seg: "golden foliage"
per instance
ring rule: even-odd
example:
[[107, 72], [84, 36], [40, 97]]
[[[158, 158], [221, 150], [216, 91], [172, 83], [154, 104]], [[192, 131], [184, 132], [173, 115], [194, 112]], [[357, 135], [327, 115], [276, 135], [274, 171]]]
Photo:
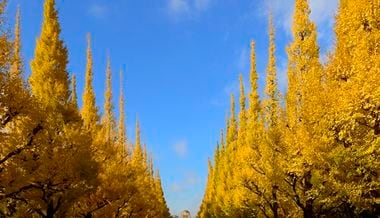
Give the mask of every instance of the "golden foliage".
[[[246, 112], [243, 99], [241, 103], [238, 131], [231, 133], [231, 119], [227, 125], [228, 136], [226, 144], [222, 142], [222, 149], [216, 148], [213, 164], [209, 164], [209, 174], [205, 192], [198, 216], [203, 217], [363, 217], [375, 217], [379, 214], [380, 184], [379, 180], [380, 164], [379, 154], [380, 122], [380, 6], [377, 0], [361, 0], [355, 1], [341, 0], [335, 28], [336, 36], [336, 46], [324, 68], [320, 62], [316, 26], [310, 19], [310, 9], [307, 0], [296, 0], [292, 28], [293, 40], [287, 48], [288, 58], [288, 87], [283, 110], [277, 86], [275, 55], [274, 30], [271, 17], [269, 34], [270, 39], [266, 86], [266, 98], [260, 103], [257, 91], [257, 77], [253, 42], [251, 57], [251, 89], [248, 108]], [[223, 199], [229, 199], [231, 195], [235, 197], [231, 205], [225, 207]], [[237, 136], [238, 150], [227, 149], [234, 145]], [[241, 92], [241, 100], [245, 93]], [[232, 180], [228, 175], [234, 175]], [[228, 157], [234, 157], [233, 161]]]
[[[105, 99], [105, 111], [101, 124], [99, 121], [92, 84], [93, 73], [90, 40], [88, 36], [87, 60], [85, 88], [83, 95], [83, 107], [80, 114], [77, 104], [76, 77], [72, 76], [70, 89], [69, 75], [66, 68], [68, 57], [67, 50], [60, 38], [60, 26], [54, 0], [46, 0], [44, 4], [44, 17], [41, 34], [37, 41], [35, 56], [31, 63], [32, 72], [30, 78], [31, 92], [22, 77], [23, 71], [20, 38], [21, 40], [20, 14], [18, 10], [13, 44], [4, 30], [0, 35], [0, 45], [1, 49], [0, 66], [0, 217], [170, 217], [169, 210], [166, 205], [159, 175], [154, 173], [152, 157], [148, 157], [146, 149], [142, 150], [139, 136], [135, 147], [139, 147], [141, 151], [128, 152], [125, 123], [123, 89], [121, 92], [119, 105], [120, 115], [118, 133], [116, 133], [116, 126], [113, 114], [110, 59], [108, 60]], [[0, 28], [4, 26], [3, 14], [6, 1], [0, 1]], [[137, 126], [138, 135], [141, 131]]]

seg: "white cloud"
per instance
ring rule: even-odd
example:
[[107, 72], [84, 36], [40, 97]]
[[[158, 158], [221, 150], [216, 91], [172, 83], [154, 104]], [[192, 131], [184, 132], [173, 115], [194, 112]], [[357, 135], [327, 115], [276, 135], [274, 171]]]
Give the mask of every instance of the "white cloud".
[[[224, 87], [224, 91], [226, 95], [230, 96], [232, 94], [236, 97], [239, 92], [239, 81], [237, 80], [235, 80], [231, 82]], [[229, 102], [229, 97], [228, 100]], [[223, 97], [225, 97], [224, 95]]]
[[173, 145], [173, 149], [177, 156], [181, 158], [187, 157], [186, 156], [188, 152], [187, 144], [188, 144], [186, 140], [182, 140], [180, 141], [179, 141]]
[[285, 95], [287, 90], [287, 86], [288, 80], [287, 73], [288, 69], [287, 64], [287, 59], [281, 59], [277, 69], [278, 75], [278, 88], [282, 95]]
[[245, 46], [241, 49], [236, 62], [237, 62], [237, 65], [238, 69], [240, 72], [243, 71], [247, 70], [247, 68], [249, 61], [249, 49]]
[[200, 183], [200, 179], [198, 175], [197, 175], [195, 171], [189, 171], [185, 173], [185, 181], [186, 185], [192, 186], [196, 185]]
[[176, 182], [173, 182], [170, 187], [170, 191], [176, 193], [181, 192], [183, 189], [183, 187]]
[[327, 24], [331, 26], [334, 22], [334, 18], [338, 7], [338, 0], [310, 0], [310, 5], [312, 13], [311, 14], [311, 19], [315, 21], [317, 25]]
[[[338, 0], [309, 0], [311, 12], [310, 18], [314, 21], [317, 27], [318, 35], [318, 41], [321, 48], [321, 60], [325, 61], [328, 53], [333, 47], [335, 34], [333, 32], [333, 27], [338, 6]], [[291, 36], [291, 32], [293, 19], [294, 7], [295, 0], [264, 0], [265, 13], [260, 15], [267, 17], [269, 12], [273, 13], [275, 25], [283, 31], [289, 36]], [[285, 75], [286, 69], [285, 60], [280, 63], [279, 68], [279, 81], [280, 89], [286, 87], [287, 81]]]
[[[311, 19], [318, 25], [319, 32], [323, 32], [325, 28], [330, 28], [334, 22], [335, 15], [338, 5], [338, 0], [309, 0], [309, 3], [311, 11]], [[294, 4], [294, 0], [270, 0], [266, 2], [266, 10], [265, 17], [268, 13], [270, 10], [273, 14], [275, 23], [282, 28], [290, 35], [293, 18]]]
[[210, 4], [211, 0], [195, 0], [194, 5], [196, 9], [196, 10], [200, 11], [204, 11], [204, 10], [208, 9], [208, 8]]
[[335, 35], [333, 31], [333, 27], [335, 22], [335, 16], [337, 12], [338, 6], [338, 0], [311, 0], [310, 4], [312, 12], [310, 17], [317, 23], [319, 41], [321, 44], [321, 57], [323, 62], [326, 57], [333, 47], [334, 43]]
[[108, 13], [108, 7], [104, 5], [96, 3], [93, 3], [88, 9], [88, 13], [92, 16], [99, 18], [101, 18], [105, 17]]
[[212, 0], [167, 0], [167, 9], [170, 15], [177, 17], [183, 16], [192, 17], [192, 16], [200, 13], [205, 11], [210, 7], [211, 3]]
[[[240, 93], [240, 87], [239, 74], [248, 71], [250, 54], [249, 52], [249, 48], [245, 46], [235, 53], [235, 63], [237, 71], [235, 79], [226, 84], [223, 89], [225, 95], [221, 96], [221, 98], [217, 99], [213, 99], [211, 102], [212, 105], [219, 106], [224, 106], [229, 104], [231, 95], [232, 93], [235, 97], [235, 101], [236, 101]], [[227, 95], [228, 97], [225, 96]]]
[[267, 1], [265, 0], [266, 5], [266, 9], [264, 14], [263, 14], [266, 18], [270, 12], [271, 13], [272, 13], [274, 17], [274, 23], [278, 26], [279, 26], [289, 34], [290, 34], [291, 29], [292, 19], [293, 10], [294, 0], [271, 0]]
[[183, 14], [187, 14], [190, 10], [190, 6], [187, 0], [168, 0], [168, 10], [170, 14], [176, 15]]
[[[239, 97], [240, 92], [239, 81], [236, 79], [226, 84], [223, 89], [223, 93], [222, 93], [216, 97], [210, 100], [210, 104], [213, 106], [227, 108], [225, 107], [229, 108], [230, 106], [230, 100], [231, 94], [233, 94], [235, 98], [235, 102], [237, 102]], [[238, 76], [237, 74], [236, 77]]]
[[201, 182], [201, 178], [199, 177], [195, 171], [191, 170], [190, 171], [186, 171], [181, 174], [181, 177], [179, 181], [174, 181], [170, 186], [170, 191], [176, 193], [183, 192], [192, 188], [197, 185]]

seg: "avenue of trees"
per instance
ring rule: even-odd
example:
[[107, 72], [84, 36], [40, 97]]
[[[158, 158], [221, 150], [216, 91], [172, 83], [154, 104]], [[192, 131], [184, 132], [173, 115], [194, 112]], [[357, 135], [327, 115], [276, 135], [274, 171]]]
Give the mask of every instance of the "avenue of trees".
[[91, 42], [88, 35], [87, 63], [83, 63], [86, 67], [84, 92], [82, 96], [83, 108], [78, 108], [75, 76], [67, 71], [68, 51], [60, 37], [61, 29], [54, 0], [45, 0], [41, 33], [37, 40], [34, 56], [31, 62], [31, 71], [28, 80], [24, 79], [25, 67], [21, 52], [21, 43], [20, 11], [18, 10], [14, 34], [10, 34], [5, 16], [7, 0], [0, 0], [0, 217], [132, 217], [171, 217], [165, 201], [159, 173], [154, 170], [152, 158], [145, 146], [140, 140], [140, 129], [138, 121], [136, 125], [136, 141], [132, 143], [126, 136], [125, 116], [123, 90], [121, 85], [119, 105], [119, 119], [115, 120], [112, 98], [111, 70], [109, 58], [107, 63], [105, 101], [102, 116], [96, 106], [93, 84], [93, 71]]
[[336, 39], [334, 48], [328, 57], [327, 63], [321, 63], [316, 26], [310, 19], [310, 8], [307, 0], [295, 0], [295, 8], [292, 29], [293, 39], [287, 48], [288, 60], [288, 88], [286, 93], [282, 94], [278, 91], [275, 50], [275, 32], [271, 16], [269, 24], [269, 58], [266, 73], [265, 97], [260, 99], [258, 93], [258, 74], [256, 70], [255, 43], [252, 41], [249, 96], [245, 96], [244, 86], [241, 77], [239, 113], [235, 115], [235, 98], [231, 97], [231, 110], [225, 129], [222, 133], [212, 161], [209, 161], [209, 171], [207, 185], [198, 216], [202, 218], [215, 217], [366, 217], [378, 217], [380, 213], [380, 24], [380, 4], [378, 0], [340, 0], [335, 26]]

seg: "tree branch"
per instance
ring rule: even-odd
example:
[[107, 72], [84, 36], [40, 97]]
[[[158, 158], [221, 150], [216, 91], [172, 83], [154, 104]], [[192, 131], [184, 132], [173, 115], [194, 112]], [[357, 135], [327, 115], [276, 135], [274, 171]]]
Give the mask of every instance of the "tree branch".
[[0, 165], [7, 161], [9, 159], [16, 155], [20, 154], [23, 151], [32, 145], [34, 138], [34, 136], [40, 132], [43, 128], [41, 124], [38, 124], [32, 131], [29, 135], [28, 137], [29, 139], [25, 145], [9, 153], [3, 158], [0, 161]]

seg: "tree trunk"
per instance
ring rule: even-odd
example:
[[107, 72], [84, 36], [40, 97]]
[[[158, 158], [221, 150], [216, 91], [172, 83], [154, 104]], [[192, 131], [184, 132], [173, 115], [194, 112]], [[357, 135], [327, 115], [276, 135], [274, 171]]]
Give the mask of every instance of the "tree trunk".
[[305, 204], [304, 213], [304, 218], [312, 218], [314, 217], [313, 204], [314, 199], [313, 199], [308, 196], [307, 197], [307, 192], [311, 190], [312, 189], [311, 178], [311, 172], [310, 170], [306, 172], [304, 176], [304, 184], [306, 200]]
[[272, 188], [272, 193], [273, 203], [272, 208], [273, 214], [273, 218], [277, 218], [279, 217], [278, 212], [278, 208], [277, 193], [278, 186], [277, 185], [273, 185]]
[[54, 212], [55, 214], [54, 209], [53, 202], [50, 202], [48, 205], [48, 207], [46, 213], [46, 218], [54, 218]]

